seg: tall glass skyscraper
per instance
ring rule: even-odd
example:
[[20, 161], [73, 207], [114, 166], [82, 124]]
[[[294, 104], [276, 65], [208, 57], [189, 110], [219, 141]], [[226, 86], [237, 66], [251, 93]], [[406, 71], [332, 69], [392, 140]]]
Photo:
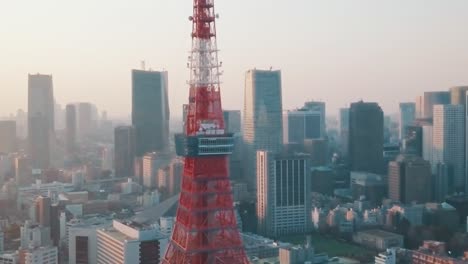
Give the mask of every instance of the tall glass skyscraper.
[[443, 163], [447, 164], [454, 173], [451, 173], [449, 183], [449, 191], [452, 192], [456, 190], [464, 192], [466, 181], [464, 166], [465, 166], [464, 153], [464, 145], [465, 133], [464, 120], [465, 118], [463, 105], [435, 105], [433, 113], [433, 145], [432, 164]]
[[34, 168], [46, 169], [50, 165], [51, 147], [51, 139], [54, 134], [54, 107], [53, 84], [51, 75], [45, 75], [37, 74], [35, 75], [29, 75], [28, 82], [28, 146], [30, 159]]
[[169, 122], [170, 114], [168, 102], [168, 72], [163, 72], [136, 70], [132, 70], [132, 123], [135, 128], [136, 146], [136, 156], [140, 157], [149, 152], [167, 151], [169, 143]]
[[256, 188], [256, 151], [261, 150], [270, 151], [275, 153], [281, 150], [283, 142], [282, 115], [282, 99], [281, 76], [281, 71], [263, 70], [258, 70], [254, 69], [247, 72], [245, 82], [244, 115], [244, 125], [243, 132], [245, 147], [245, 163], [246, 170], [244, 174], [248, 183], [252, 186]]

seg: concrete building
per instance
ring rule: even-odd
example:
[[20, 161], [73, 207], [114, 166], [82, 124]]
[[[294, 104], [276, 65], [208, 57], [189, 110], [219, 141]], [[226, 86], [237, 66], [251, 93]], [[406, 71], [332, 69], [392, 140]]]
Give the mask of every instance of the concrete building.
[[296, 246], [286, 247], [280, 248], [279, 253], [279, 258], [280, 264], [297, 264], [310, 263], [314, 263], [315, 250], [312, 246], [308, 245], [309, 246]]
[[446, 247], [445, 243], [436, 241], [424, 241], [423, 245], [417, 250], [412, 251], [412, 263], [421, 264], [460, 264], [467, 263], [465, 260], [457, 259], [448, 256], [446, 251]]
[[465, 116], [464, 111], [464, 107], [460, 105], [435, 105], [434, 108], [433, 143], [433, 157], [432, 164], [444, 163], [453, 167], [453, 175], [450, 176], [453, 180], [453, 184], [449, 191], [452, 192], [456, 190], [464, 191], [466, 178], [465, 175], [465, 156], [464, 149], [465, 131], [464, 122]]
[[402, 140], [406, 134], [406, 127], [414, 122], [416, 109], [415, 103], [400, 103], [399, 124], [400, 140]]
[[308, 111], [316, 112], [320, 112], [321, 118], [321, 131], [322, 137], [325, 137], [326, 135], [327, 130], [326, 125], [326, 106], [325, 102], [315, 101], [309, 101], [304, 104], [304, 108], [310, 110]]
[[112, 228], [100, 229], [97, 233], [97, 264], [106, 264], [110, 263], [117, 264], [126, 264], [128, 263], [141, 264], [160, 263], [168, 243], [168, 237], [160, 232], [155, 226], [146, 226], [132, 222], [120, 221], [114, 220]]
[[308, 232], [311, 228], [310, 209], [310, 176], [309, 157], [306, 155], [275, 155], [274, 153], [266, 151], [257, 151], [257, 202], [258, 232], [266, 236], [276, 236]]
[[158, 174], [159, 169], [163, 168], [169, 165], [170, 161], [169, 157], [162, 153], [147, 153], [143, 158], [143, 187], [150, 189], [154, 189], [159, 187], [159, 183]]
[[170, 114], [168, 98], [168, 72], [164, 71], [160, 72], [155, 71], [137, 70], [132, 70], [132, 124], [135, 128], [136, 138], [136, 156], [140, 157], [149, 152], [156, 152], [167, 151], [169, 146], [169, 122]]
[[19, 264], [59, 264], [58, 259], [58, 251], [57, 247], [47, 246], [43, 246], [41, 247], [37, 247], [33, 248], [23, 249], [19, 251]]
[[12, 153], [17, 151], [17, 139], [16, 126], [16, 122], [14, 121], [0, 121], [0, 153]]
[[69, 264], [93, 263], [97, 263], [97, 230], [111, 226], [112, 222], [109, 218], [99, 217], [90, 217], [92, 218], [77, 219], [73, 219], [67, 224], [68, 244]]
[[72, 155], [76, 150], [77, 146], [77, 115], [76, 106], [73, 104], [68, 104], [66, 107], [66, 133], [65, 137], [66, 137], [65, 141], [66, 149], [68, 155]]
[[388, 182], [389, 194], [389, 198], [395, 201], [399, 201], [406, 204], [414, 202], [423, 203], [430, 202], [432, 199], [432, 176], [430, 163], [419, 157], [414, 155], [399, 155], [396, 160], [389, 164]]
[[380, 230], [368, 230], [362, 231], [356, 233], [353, 237], [353, 241], [358, 244], [374, 249], [379, 250], [385, 250], [389, 248], [399, 247], [403, 247], [403, 236], [398, 234], [388, 232]]
[[384, 126], [383, 119], [383, 111], [377, 103], [366, 103], [361, 101], [351, 104], [350, 113], [349, 126], [350, 130], [349, 135], [349, 152], [348, 156], [350, 162], [351, 170], [356, 171], [362, 171], [376, 173], [383, 173], [383, 156], [384, 134], [383, 130]]
[[339, 135], [341, 147], [341, 149], [344, 155], [348, 154], [349, 134], [349, 115], [350, 109], [348, 108], [341, 108], [339, 114]]
[[263, 150], [277, 152], [281, 150], [283, 142], [282, 115], [282, 97], [281, 72], [277, 71], [267, 70], [268, 71], [254, 69], [247, 72], [245, 82], [244, 115], [244, 123], [243, 132], [245, 152], [245, 169], [244, 174], [249, 185], [252, 189], [256, 189], [257, 180], [256, 179], [256, 164], [257, 150]]
[[371, 173], [363, 172], [355, 172], [351, 172], [351, 177], [350, 186], [352, 194], [354, 200], [358, 200], [362, 197], [369, 201], [372, 205], [376, 206], [381, 205], [383, 197], [386, 197], [387, 189], [387, 182], [386, 178], [381, 175]]
[[303, 144], [305, 139], [318, 139], [324, 137], [323, 133], [322, 135], [323, 129], [320, 127], [323, 125], [322, 120], [321, 112], [317, 111], [311, 111], [307, 109], [298, 109], [300, 110], [289, 111], [285, 112], [283, 116], [283, 130], [284, 142], [289, 144], [293, 143], [298, 144]]
[[135, 145], [135, 131], [134, 127], [130, 126], [122, 126], [115, 128], [114, 143], [115, 141], [114, 148], [114, 155], [115, 176], [119, 178], [122, 177], [129, 177], [133, 176], [134, 172]]
[[15, 176], [16, 182], [19, 187], [23, 187], [28, 186], [33, 182], [32, 175], [32, 169], [30, 164], [30, 160], [25, 156], [16, 156], [14, 162]]
[[18, 252], [6, 252], [2, 254], [0, 254], [0, 264], [19, 264], [19, 259]]
[[52, 77], [51, 75], [43, 75], [37, 74], [28, 76], [28, 146], [29, 154], [33, 167], [42, 169], [46, 169], [50, 166], [52, 137], [54, 136], [54, 101]]
[[241, 133], [242, 129], [241, 124], [241, 111], [239, 110], [225, 110], [223, 111], [225, 126], [225, 131], [228, 133]]
[[375, 264], [396, 264], [397, 262], [396, 250], [393, 248], [391, 249], [387, 249], [386, 252], [382, 253], [375, 257]]
[[262, 259], [275, 257], [279, 257], [279, 251], [281, 247], [285, 247], [292, 246], [291, 244], [278, 242], [268, 238], [256, 234], [246, 233], [241, 233], [242, 238], [246, 254], [251, 259], [255, 258]]

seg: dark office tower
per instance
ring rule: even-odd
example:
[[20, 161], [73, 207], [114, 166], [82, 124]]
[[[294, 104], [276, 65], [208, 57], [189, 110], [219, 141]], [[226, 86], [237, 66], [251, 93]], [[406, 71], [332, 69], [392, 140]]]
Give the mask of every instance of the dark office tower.
[[[403, 138], [402, 147], [402, 152], [406, 154], [412, 154], [421, 157], [423, 157], [423, 125], [417, 124], [414, 124], [406, 126], [405, 134]], [[432, 139], [431, 137], [431, 141], [432, 143]]]
[[35, 203], [36, 207], [36, 220], [39, 225], [45, 227], [50, 227], [51, 221], [50, 217], [51, 215], [51, 198], [49, 197], [41, 196], [36, 199]]
[[415, 103], [400, 103], [399, 125], [399, 132], [400, 140], [403, 140], [406, 134], [406, 128], [414, 122], [416, 114], [416, 107]]
[[309, 101], [304, 104], [304, 108], [309, 110], [310, 111], [320, 112], [321, 116], [321, 133], [324, 137], [326, 134], [326, 106], [325, 102], [313, 101]]
[[399, 155], [395, 161], [390, 162], [388, 176], [389, 194], [389, 198], [395, 201], [398, 201], [407, 204], [414, 202], [421, 203], [426, 203], [431, 201], [432, 196], [431, 192], [432, 188], [431, 181], [432, 175], [430, 162], [425, 160], [420, 157], [413, 155]]
[[306, 153], [310, 155], [311, 165], [315, 167], [323, 166], [327, 165], [328, 149], [328, 140], [326, 139], [306, 139], [303, 144], [304, 144], [304, 148], [305, 152]]
[[312, 111], [304, 108], [299, 110], [289, 111], [284, 114], [283, 119], [284, 139], [285, 143], [292, 144], [294, 143], [299, 144], [303, 144], [304, 140], [309, 139], [318, 139], [323, 137], [322, 130], [322, 113], [318, 111]]
[[132, 123], [135, 128], [136, 136], [136, 155], [139, 157], [149, 152], [158, 152], [167, 150], [169, 141], [169, 119], [170, 115], [168, 101], [168, 72], [161, 72], [137, 70], [132, 70]]
[[283, 142], [282, 113], [282, 98], [281, 71], [263, 70], [258, 70], [254, 69], [247, 72], [245, 82], [244, 115], [244, 125], [243, 129], [244, 145], [246, 152], [244, 156], [246, 162], [244, 174], [248, 183], [255, 189], [256, 184], [256, 150], [263, 150], [270, 151], [274, 153], [281, 151]]
[[33, 167], [43, 169], [48, 168], [50, 164], [51, 148], [51, 139], [54, 134], [54, 102], [52, 76], [50, 75], [43, 75], [37, 74], [28, 76], [28, 142], [29, 154]]
[[446, 91], [439, 91], [435, 92], [425, 92], [423, 97], [422, 98], [421, 106], [422, 114], [421, 118], [428, 119], [432, 119], [433, 117], [433, 109], [435, 105], [443, 105], [450, 104], [451, 100], [450, 96], [451, 98], [450, 92]]
[[76, 106], [71, 104], [70, 104], [66, 106], [66, 150], [68, 155], [70, 155], [74, 153], [76, 149], [77, 145], [77, 121]]
[[347, 155], [348, 153], [349, 133], [349, 108], [342, 108], [340, 109], [339, 124], [339, 128], [341, 148], [343, 154]]
[[17, 148], [17, 141], [16, 126], [16, 122], [14, 121], [0, 121], [0, 153], [11, 153], [16, 152]]
[[376, 173], [381, 173], [383, 170], [383, 147], [384, 143], [383, 132], [384, 123], [383, 116], [383, 111], [377, 103], [368, 103], [362, 101], [351, 104], [349, 116], [349, 153], [348, 155], [352, 171], [362, 171]]
[[240, 133], [241, 131], [241, 111], [237, 110], [226, 110], [224, 111], [223, 111], [225, 126], [226, 132], [231, 133]]
[[130, 177], [134, 175], [134, 169], [135, 147], [135, 128], [132, 126], [120, 126], [115, 128], [114, 141], [115, 141], [114, 160], [115, 172], [115, 176], [119, 178], [122, 177]]

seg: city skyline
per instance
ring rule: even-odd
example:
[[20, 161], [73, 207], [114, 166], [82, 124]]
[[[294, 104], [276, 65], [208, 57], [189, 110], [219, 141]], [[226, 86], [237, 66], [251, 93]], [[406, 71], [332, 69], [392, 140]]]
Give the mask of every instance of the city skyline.
[[[451, 87], [468, 83], [468, 77], [462, 72], [468, 65], [468, 53], [463, 48], [468, 42], [466, 31], [461, 25], [468, 23], [464, 13], [468, 5], [465, 1], [435, 1], [386, 1], [379, 4], [364, 0], [361, 5], [343, 2], [297, 0], [293, 3], [272, 3], [266, 0], [251, 2], [236, 1], [220, 1], [217, 5], [220, 15], [219, 25], [223, 30], [219, 37], [224, 74], [223, 94], [225, 109], [242, 109], [244, 77], [246, 71], [255, 67], [265, 69], [272, 68], [282, 70], [284, 92], [283, 101], [284, 109], [293, 109], [301, 106], [304, 98], [296, 96], [305, 94], [306, 99], [326, 101], [329, 114], [337, 115], [339, 108], [359, 99], [378, 102], [386, 113], [397, 113], [399, 101], [411, 101], [424, 91], [446, 90]], [[0, 87], [7, 90], [7, 94], [11, 99], [0, 106], [0, 116], [6, 116], [20, 108], [27, 110], [27, 73], [53, 74], [55, 100], [63, 105], [75, 101], [89, 101], [108, 111], [111, 117], [127, 117], [130, 109], [131, 83], [131, 69], [139, 69], [140, 61], [145, 60], [147, 65], [155, 70], [166, 69], [169, 73], [169, 103], [174, 116], [181, 117], [181, 106], [188, 98], [186, 81], [189, 77], [186, 66], [190, 27], [182, 21], [191, 14], [190, 6], [180, 0], [163, 2], [143, 1], [136, 4], [130, 1], [108, 2], [83, 1], [74, 5], [49, 0], [39, 3], [8, 2], [2, 9], [0, 31], [6, 41], [2, 43], [0, 71], [4, 77], [0, 81]], [[164, 27], [158, 26], [160, 19], [165, 20]], [[289, 23], [282, 23], [278, 17], [284, 17]], [[251, 21], [256, 21], [257, 27], [251, 27]], [[288, 57], [283, 54], [282, 50], [288, 50]], [[109, 100], [109, 94], [118, 95]], [[237, 6], [249, 6], [242, 10]], [[243, 19], [238, 20], [241, 11]]]

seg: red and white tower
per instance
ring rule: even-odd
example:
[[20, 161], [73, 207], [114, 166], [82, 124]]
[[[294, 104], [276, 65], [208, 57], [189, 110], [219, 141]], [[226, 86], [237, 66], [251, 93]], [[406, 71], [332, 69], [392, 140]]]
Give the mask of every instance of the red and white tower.
[[213, 263], [240, 264], [249, 263], [244, 250], [242, 240], [239, 233], [233, 205], [233, 198], [228, 173], [228, 163], [227, 158], [234, 146], [232, 134], [225, 133], [220, 93], [220, 65], [218, 61], [214, 5], [214, 0], [193, 0], [193, 17], [189, 17], [193, 24], [192, 37], [192, 49], [189, 57], [190, 79], [189, 83], [190, 87], [189, 102], [187, 117], [185, 125], [185, 133], [176, 136], [176, 147], [178, 155], [185, 157], [183, 179], [176, 220], [170, 243], [164, 257], [163, 263], [169, 264], [209, 264]]

